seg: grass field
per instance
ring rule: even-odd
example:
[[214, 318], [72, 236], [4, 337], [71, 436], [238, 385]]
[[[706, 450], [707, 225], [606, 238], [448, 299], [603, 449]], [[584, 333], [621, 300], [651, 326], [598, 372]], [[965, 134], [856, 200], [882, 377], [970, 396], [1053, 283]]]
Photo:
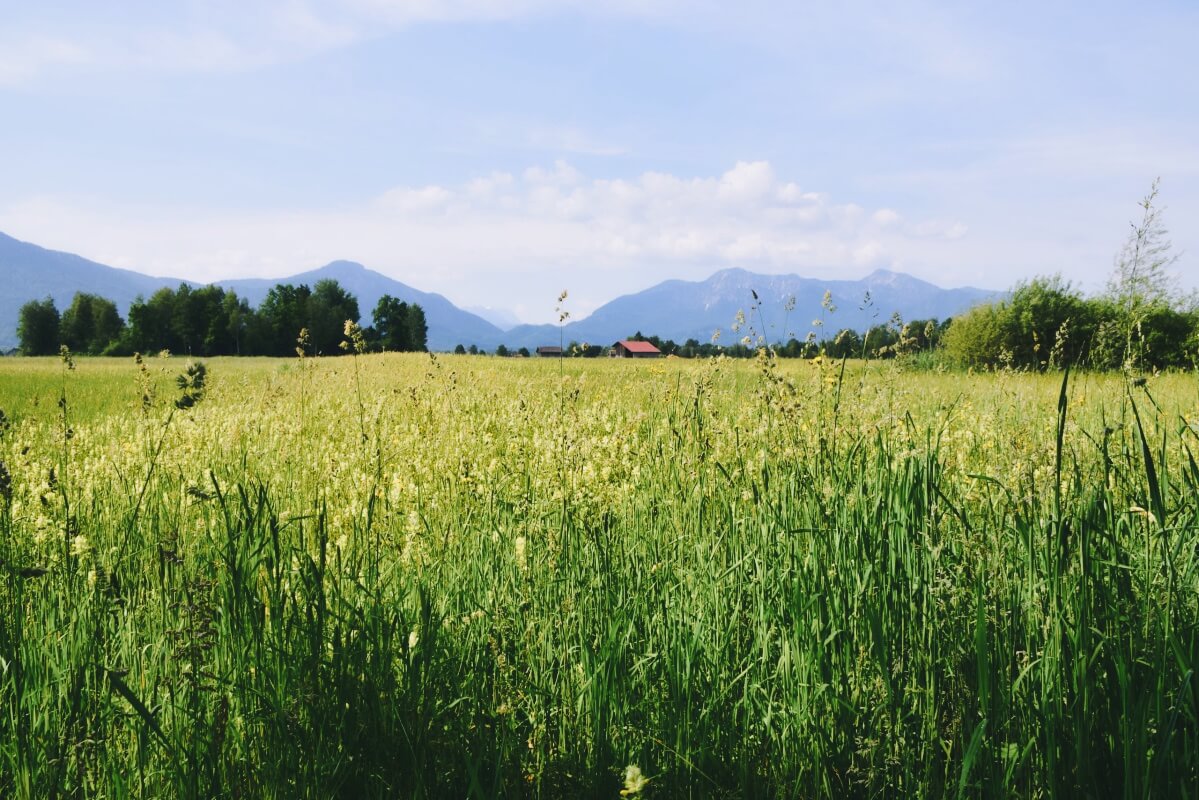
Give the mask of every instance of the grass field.
[[1193, 375], [1162, 375], [1138, 387], [1118, 376], [998, 373], [974, 376], [908, 371], [892, 363], [517, 360], [417, 354], [295, 360], [211, 359], [202, 399], [176, 410], [182, 359], [82, 360], [70, 371], [57, 359], [0, 359], [0, 561], [0, 796], [17, 798], [564, 797], [868, 797], [891, 796], [1154, 797], [1199, 795], [1199, 430], [1199, 385]]

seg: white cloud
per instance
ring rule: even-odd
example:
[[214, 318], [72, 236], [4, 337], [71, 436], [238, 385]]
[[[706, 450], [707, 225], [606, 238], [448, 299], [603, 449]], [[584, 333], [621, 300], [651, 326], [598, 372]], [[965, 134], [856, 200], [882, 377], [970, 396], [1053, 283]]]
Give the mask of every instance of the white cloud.
[[557, 160], [551, 170], [540, 167], [530, 167], [524, 171], [523, 178], [526, 183], [537, 186], [550, 186], [565, 187], [574, 186], [582, 180], [583, 175], [568, 163], [562, 160]]
[[58, 67], [76, 66], [88, 63], [91, 57], [87, 49], [77, 44], [61, 38], [33, 36], [20, 40], [14, 40], [9, 37], [0, 41], [0, 87], [22, 85], [47, 69]]
[[884, 227], [896, 224], [901, 220], [901, 216], [894, 209], [884, 208], [873, 213], [872, 220], [877, 224]]
[[860, 274], [867, 268], [892, 265], [914, 253], [926, 255], [966, 230], [952, 220], [917, 221], [906, 231], [894, 209], [868, 209], [852, 203], [836, 203], [826, 195], [792, 190], [767, 162], [740, 162], [716, 176], [684, 177], [653, 171], [626, 180], [587, 176], [565, 161], [546, 167], [532, 167], [518, 176], [498, 171], [455, 185], [398, 186], [355, 208], [249, 214], [162, 208], [112, 208], [98, 202], [41, 199], [0, 208], [0, 229], [48, 247], [70, 250], [103, 262], [149, 272], [201, 280], [249, 276], [280, 277], [338, 258], [352, 258], [426, 290], [443, 292], [459, 303], [530, 308], [529, 294], [547, 286], [569, 285], [581, 308], [599, 305], [617, 294], [672, 277], [701, 278], [725, 266], [814, 275]]
[[738, 162], [736, 166], [722, 175], [719, 184], [719, 194], [721, 198], [733, 204], [759, 203], [776, 184], [772, 168], [766, 161], [758, 162]]
[[466, 186], [466, 192], [470, 197], [481, 200], [493, 197], [498, 193], [504, 191], [514, 183], [514, 177], [509, 173], [496, 171], [487, 176], [473, 179]]
[[381, 207], [391, 212], [406, 213], [420, 213], [444, 211], [447, 205], [454, 197], [453, 193], [439, 186], [428, 186], [420, 188], [397, 188], [388, 191], [379, 198], [378, 203]]
[[886, 252], [884, 247], [878, 241], [867, 241], [855, 247], [852, 252], [852, 259], [855, 264], [861, 266], [881, 266], [887, 264]]
[[934, 219], [908, 226], [908, 233], [914, 237], [932, 239], [959, 239], [966, 235], [968, 228], [963, 224], [954, 220]]

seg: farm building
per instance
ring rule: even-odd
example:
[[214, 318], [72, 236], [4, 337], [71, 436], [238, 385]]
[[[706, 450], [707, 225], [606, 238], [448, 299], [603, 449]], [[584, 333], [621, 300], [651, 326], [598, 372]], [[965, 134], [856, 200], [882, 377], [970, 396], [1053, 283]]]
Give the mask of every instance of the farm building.
[[620, 358], [654, 358], [661, 357], [662, 353], [659, 349], [649, 342], [644, 341], [622, 340], [615, 343], [610, 350], [610, 356]]
[[563, 355], [563, 349], [559, 346], [541, 346], [536, 349], [537, 355], [541, 357], [552, 357], [561, 358]]

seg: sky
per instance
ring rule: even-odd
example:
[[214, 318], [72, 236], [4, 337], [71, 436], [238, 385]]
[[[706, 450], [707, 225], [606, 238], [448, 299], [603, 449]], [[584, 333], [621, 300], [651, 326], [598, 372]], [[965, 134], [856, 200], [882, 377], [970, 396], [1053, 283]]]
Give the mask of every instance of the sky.
[[1059, 273], [1088, 292], [1101, 290], [1155, 177], [1183, 287], [1199, 286], [1199, 46], [1199, 3], [1187, 2], [774, 2], [711, 0], [190, 0], [110, 3], [0, 0], [0, 231], [23, 240], [145, 273], [205, 281], [237, 277], [284, 277], [338, 259], [352, 259], [424, 291], [440, 292], [458, 305], [504, 309], [525, 322], [556, 321], [557, 296], [566, 288], [574, 319], [614, 298], [672, 278], [699, 280], [726, 266], [823, 278], [858, 278], [880, 268], [905, 272], [940, 285], [1003, 289], [1035, 276]]

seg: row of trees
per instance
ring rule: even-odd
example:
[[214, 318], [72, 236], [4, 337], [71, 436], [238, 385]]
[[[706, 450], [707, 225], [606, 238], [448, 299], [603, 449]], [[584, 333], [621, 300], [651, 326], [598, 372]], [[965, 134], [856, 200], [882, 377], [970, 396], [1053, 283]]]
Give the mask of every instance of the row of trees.
[[[1073, 363], [1103, 369], [1156, 369], [1194, 366], [1199, 360], [1199, 301], [1181, 291], [1168, 269], [1175, 263], [1156, 202], [1158, 182], [1140, 204], [1142, 217], [1134, 223], [1105, 291], [1090, 298], [1059, 277], [1040, 277], [1019, 285], [1002, 300], [981, 304], [952, 320], [902, 320], [897, 316], [862, 333], [845, 327], [830, 339], [791, 340], [774, 344], [773, 351], [784, 358], [816, 356], [882, 358], [930, 354], [932, 361], [971, 367], [1008, 366], [1041, 370]], [[218, 287], [163, 289], [131, 306], [127, 325], [110, 299], [80, 292], [61, 317], [51, 299], [30, 302], [21, 309], [18, 332], [25, 354], [55, 353], [61, 343], [81, 353], [117, 354], [166, 349], [198, 355], [245, 354], [287, 356], [295, 352], [299, 330], [307, 329], [306, 350], [314, 354], [338, 354], [346, 320], [359, 319], [358, 300], [333, 280], [321, 280], [313, 286], [282, 284], [274, 286], [256, 311], [234, 293]], [[381, 297], [363, 334], [368, 348], [401, 351], [426, 350], [427, 327], [423, 309], [388, 296]], [[689, 339], [682, 343], [637, 333], [631, 339], [652, 342], [664, 355], [753, 357], [761, 344], [747, 337], [729, 347]], [[566, 356], [597, 357], [606, 351], [602, 346], [570, 342]], [[480, 353], [479, 348], [458, 346], [456, 352]], [[835, 311], [826, 292], [824, 308]], [[496, 354], [512, 354], [502, 344]]]
[[[803, 341], [794, 338], [775, 344], [772, 349], [777, 356], [785, 358], [811, 358], [822, 353], [834, 358], [886, 358], [933, 350], [938, 347], [950, 321], [920, 320], [904, 323], [894, 316], [888, 324], [873, 326], [864, 334], [848, 328], [841, 329], [832, 340], [820, 342], [813, 337]], [[722, 346], [715, 342], [700, 342], [692, 337], [681, 344], [655, 335], [646, 336], [639, 331], [627, 338], [633, 341], [646, 341], [658, 348], [664, 355], [685, 358], [707, 358], [719, 355], [735, 358], [753, 358], [759, 350], [756, 345], [739, 342], [729, 346]], [[564, 357], [594, 358], [606, 355], [608, 347], [572, 341], [564, 349]], [[502, 344], [495, 349], [496, 356], [530, 356], [529, 349], [522, 347], [515, 351]], [[459, 344], [453, 351], [458, 354], [485, 355], [476, 345], [466, 346]]]
[[[1004, 367], [1043, 370], [1071, 364], [1099, 369], [1139, 370], [1196, 367], [1199, 363], [1199, 298], [1182, 290], [1170, 269], [1176, 263], [1157, 203], [1158, 185], [1155, 181], [1148, 195], [1140, 202], [1141, 216], [1133, 225], [1104, 291], [1090, 298], [1058, 276], [1036, 278], [1018, 285], [1003, 299], [979, 305], [954, 319], [903, 321], [897, 316], [862, 333], [843, 328], [830, 340], [816, 341], [813, 335], [803, 342], [793, 339], [776, 345], [773, 352], [784, 357], [811, 357], [820, 353], [835, 357], [887, 358], [928, 355], [931, 363], [987, 368]], [[721, 349], [689, 340], [683, 346], [649, 337], [664, 353], [700, 357], [718, 351], [730, 356], [751, 356], [757, 347], [740, 344]]]
[[1038, 369], [1079, 363], [1103, 369], [1156, 369], [1194, 366], [1199, 350], [1199, 306], [1194, 295], [1185, 294], [1169, 270], [1176, 263], [1157, 202], [1158, 181], [1140, 203], [1141, 219], [1133, 224], [1103, 293], [1089, 298], [1059, 277], [1040, 278], [1018, 285], [1006, 300], [977, 306], [955, 321], [945, 339], [946, 354], [956, 363], [974, 366], [1010, 365]]
[[1095, 297], [1085, 297], [1076, 288], [1056, 277], [1040, 278], [1019, 285], [1007, 299], [977, 306], [954, 320], [945, 337], [945, 356], [956, 364], [978, 367], [1010, 366], [1043, 370], [1077, 363], [1101, 369], [1161, 369], [1193, 366], [1199, 347], [1199, 315], [1187, 300], [1142, 303], [1143, 297], [1130, 307], [1111, 292]]
[[[846, 327], [825, 341], [791, 339], [773, 344], [772, 353], [783, 358], [810, 358], [815, 357], [885, 359], [900, 357], [928, 357], [932, 363], [979, 368], [1006, 367], [1043, 370], [1071, 364], [1099, 369], [1158, 369], [1194, 367], [1199, 360], [1199, 311], [1194, 302], [1179, 292], [1159, 293], [1156, 300], [1147, 302], [1144, 294], [1131, 298], [1112, 291], [1090, 298], [1057, 276], [1036, 278], [1019, 285], [1004, 299], [979, 305], [956, 318], [903, 321], [897, 316], [862, 333]], [[683, 343], [638, 333], [628, 338], [653, 343], [663, 354], [687, 358], [704, 358], [719, 355], [736, 358], [755, 357], [759, 346], [740, 342], [727, 347], [690, 338]], [[589, 358], [604, 355], [606, 348], [572, 341], [564, 350], [565, 357]], [[525, 347], [514, 353], [502, 344], [495, 351], [496, 356], [530, 355]], [[458, 346], [456, 353], [482, 354], [479, 348]]]
[[[61, 316], [52, 299], [30, 301], [19, 310], [18, 331], [21, 351], [27, 355], [54, 354], [64, 344], [74, 352], [98, 355], [123, 355], [164, 350], [201, 356], [232, 355], [290, 356], [296, 352], [300, 330], [308, 331], [303, 348], [309, 354], [340, 355], [346, 321], [360, 319], [358, 300], [335, 280], [320, 280], [314, 286], [285, 284], [275, 285], [256, 310], [234, 292], [217, 286], [162, 288], [147, 299], [139, 298], [130, 307], [127, 321], [121, 318], [114, 302], [93, 294], [78, 292]], [[393, 351], [424, 351], [427, 347], [427, 322], [422, 308], [384, 294], [372, 313], [373, 325], [362, 330], [368, 349]]]

